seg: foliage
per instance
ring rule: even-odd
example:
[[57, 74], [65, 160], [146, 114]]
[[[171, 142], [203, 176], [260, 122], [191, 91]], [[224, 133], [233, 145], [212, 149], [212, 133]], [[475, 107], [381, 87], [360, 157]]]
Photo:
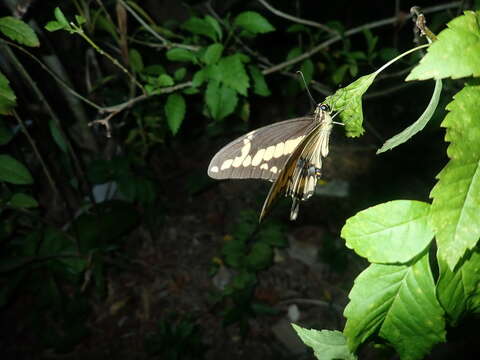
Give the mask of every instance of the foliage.
[[270, 267], [273, 263], [274, 249], [288, 246], [279, 223], [272, 221], [267, 221], [263, 226], [259, 228], [257, 212], [253, 211], [244, 211], [240, 215], [231, 235], [227, 237], [227, 241], [222, 250], [223, 257], [225, 265], [237, 272], [223, 291], [220, 298], [228, 303], [228, 299], [232, 303], [224, 312], [224, 324], [240, 323], [244, 332], [246, 331], [248, 317], [260, 314], [274, 314], [276, 310], [254, 300], [254, 293], [257, 283], [257, 273]]
[[[447, 326], [456, 326], [463, 317], [479, 311], [478, 241], [480, 236], [480, 219], [478, 210], [480, 206], [478, 171], [480, 160], [480, 128], [478, 124], [478, 104], [480, 100], [480, 88], [475, 81], [467, 81], [447, 107], [448, 113], [442, 123], [447, 130], [445, 139], [450, 143], [447, 152], [450, 161], [437, 176], [438, 182], [431, 191], [432, 203], [404, 200], [391, 201], [363, 210], [348, 220], [342, 230], [347, 246], [372, 264], [358, 276], [349, 295], [350, 301], [344, 312], [347, 321], [343, 332], [350, 351], [355, 352], [360, 345], [376, 335], [395, 348], [401, 359], [420, 359], [427, 355], [434, 345], [445, 340]], [[477, 47], [480, 36], [480, 12], [469, 11], [451, 21], [427, 50], [427, 54], [411, 72], [406, 80], [434, 78], [437, 82], [434, 98], [438, 98], [440, 80], [447, 77], [456, 78], [480, 75]], [[303, 340], [317, 352], [324, 347], [306, 337], [307, 330], [296, 327]], [[358, 106], [362, 92], [349, 91], [351, 105], [342, 103], [348, 107], [352, 106], [361, 113]], [[439, 277], [434, 279], [431, 267], [435, 263], [439, 267]], [[434, 239], [438, 250], [434, 258], [430, 259]], [[351, 358], [351, 354], [343, 353], [340, 358]], [[396, 140], [389, 143], [388, 147], [401, 143]], [[331, 99], [340, 97], [335, 93]]]
[[145, 338], [145, 349], [147, 354], [152, 357], [170, 360], [183, 359], [202, 359], [208, 347], [203, 343], [202, 338], [201, 330], [199, 326], [193, 323], [189, 317], [184, 318], [171, 314], [165, 319], [158, 322], [156, 331]]

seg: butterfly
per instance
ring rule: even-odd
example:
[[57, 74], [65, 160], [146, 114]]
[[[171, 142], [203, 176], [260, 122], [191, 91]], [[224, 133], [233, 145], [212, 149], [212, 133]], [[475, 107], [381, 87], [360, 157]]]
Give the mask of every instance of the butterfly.
[[234, 140], [225, 146], [214, 155], [208, 168], [208, 175], [215, 179], [265, 179], [273, 182], [262, 208], [260, 215], [260, 223], [270, 211], [275, 201], [283, 193], [293, 199], [290, 215], [290, 220], [295, 220], [298, 215], [300, 201], [305, 201], [313, 195], [318, 180], [322, 174], [322, 160], [329, 154], [329, 140], [333, 125], [332, 112], [328, 104], [322, 103], [317, 105], [312, 115], [287, 120], [271, 124], [252, 131]]

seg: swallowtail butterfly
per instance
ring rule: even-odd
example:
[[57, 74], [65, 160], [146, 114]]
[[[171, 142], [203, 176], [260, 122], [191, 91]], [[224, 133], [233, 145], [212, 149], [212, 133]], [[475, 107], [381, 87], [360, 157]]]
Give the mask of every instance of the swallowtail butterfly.
[[317, 182], [321, 175], [322, 161], [329, 153], [329, 139], [333, 124], [330, 107], [326, 104], [319, 104], [312, 115], [283, 121], [266, 126], [250, 132], [240, 137], [223, 147], [212, 159], [208, 168], [208, 175], [215, 179], [265, 179], [273, 182], [260, 214], [260, 222], [265, 217], [280, 194], [292, 197], [293, 201], [290, 216], [290, 220], [295, 220], [298, 214], [299, 202], [307, 200], [313, 195]]

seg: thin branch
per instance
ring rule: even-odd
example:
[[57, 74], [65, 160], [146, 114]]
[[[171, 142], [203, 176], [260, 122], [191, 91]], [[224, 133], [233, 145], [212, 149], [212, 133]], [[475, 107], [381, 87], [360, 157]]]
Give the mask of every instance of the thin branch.
[[45, 174], [48, 181], [51, 187], [57, 198], [61, 195], [58, 189], [51, 173], [38, 149], [34, 140], [31, 136], [28, 130], [23, 121], [15, 110], [13, 110], [12, 114], [17, 121], [22, 131], [26, 137]]
[[[362, 25], [351, 29], [345, 32], [343, 36], [336, 35], [329, 39], [306, 52], [296, 57], [266, 69], [261, 72], [266, 75], [279, 71], [286, 67], [290, 66], [310, 57], [321, 50], [342, 39], [343, 38], [362, 32], [363, 30], [376, 28], [395, 23], [398, 19], [395, 17], [392, 17]], [[424, 9], [423, 13], [429, 13], [448, 9], [455, 8], [461, 5], [460, 1], [456, 2], [429, 7]], [[411, 14], [405, 16], [405, 19], [413, 18]]]
[[123, 103], [108, 107], [101, 108], [100, 111], [102, 113], [114, 113], [119, 112], [127, 108], [131, 107], [135, 104], [156, 95], [170, 93], [174, 92], [178, 90], [192, 86], [192, 81], [188, 81], [174, 86], [162, 88], [155, 91], [154, 93], [146, 95], [141, 95], [137, 97], [129, 99], [129, 100]]
[[170, 48], [174, 47], [181, 48], [193, 51], [198, 51], [201, 47], [171, 42], [162, 36], [152, 29], [152, 27], [145, 22], [133, 9], [122, 0], [118, 0], [137, 21], [151, 34], [162, 43], [159, 47]]
[[258, 1], [274, 14], [280, 17], [282, 17], [293, 22], [294, 22], [314, 27], [319, 28], [333, 35], [338, 35], [338, 31], [336, 31], [327, 26], [317, 22], [304, 19], [300, 18], [284, 13], [277, 9], [276, 9], [264, 0], [258, 0]]
[[55, 73], [48, 68], [43, 62], [27, 51], [21, 47], [14, 43], [0, 38], [0, 41], [16, 48], [22, 52], [27, 55], [41, 66], [43, 70], [50, 74], [59, 84], [63, 86], [71, 93], [79, 98], [86, 103], [100, 111], [101, 106], [97, 105], [81, 95], [72, 88], [60, 77]]

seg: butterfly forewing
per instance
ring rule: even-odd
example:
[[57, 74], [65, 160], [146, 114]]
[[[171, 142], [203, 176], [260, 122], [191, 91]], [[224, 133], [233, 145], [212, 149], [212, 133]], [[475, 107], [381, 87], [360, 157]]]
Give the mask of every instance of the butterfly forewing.
[[270, 180], [272, 181], [276, 179], [283, 168], [287, 160], [302, 141], [316, 126], [312, 116], [308, 116], [279, 122], [260, 128], [238, 138], [225, 146], [213, 157], [208, 168], [208, 175], [215, 179], [240, 178], [254, 178]]

